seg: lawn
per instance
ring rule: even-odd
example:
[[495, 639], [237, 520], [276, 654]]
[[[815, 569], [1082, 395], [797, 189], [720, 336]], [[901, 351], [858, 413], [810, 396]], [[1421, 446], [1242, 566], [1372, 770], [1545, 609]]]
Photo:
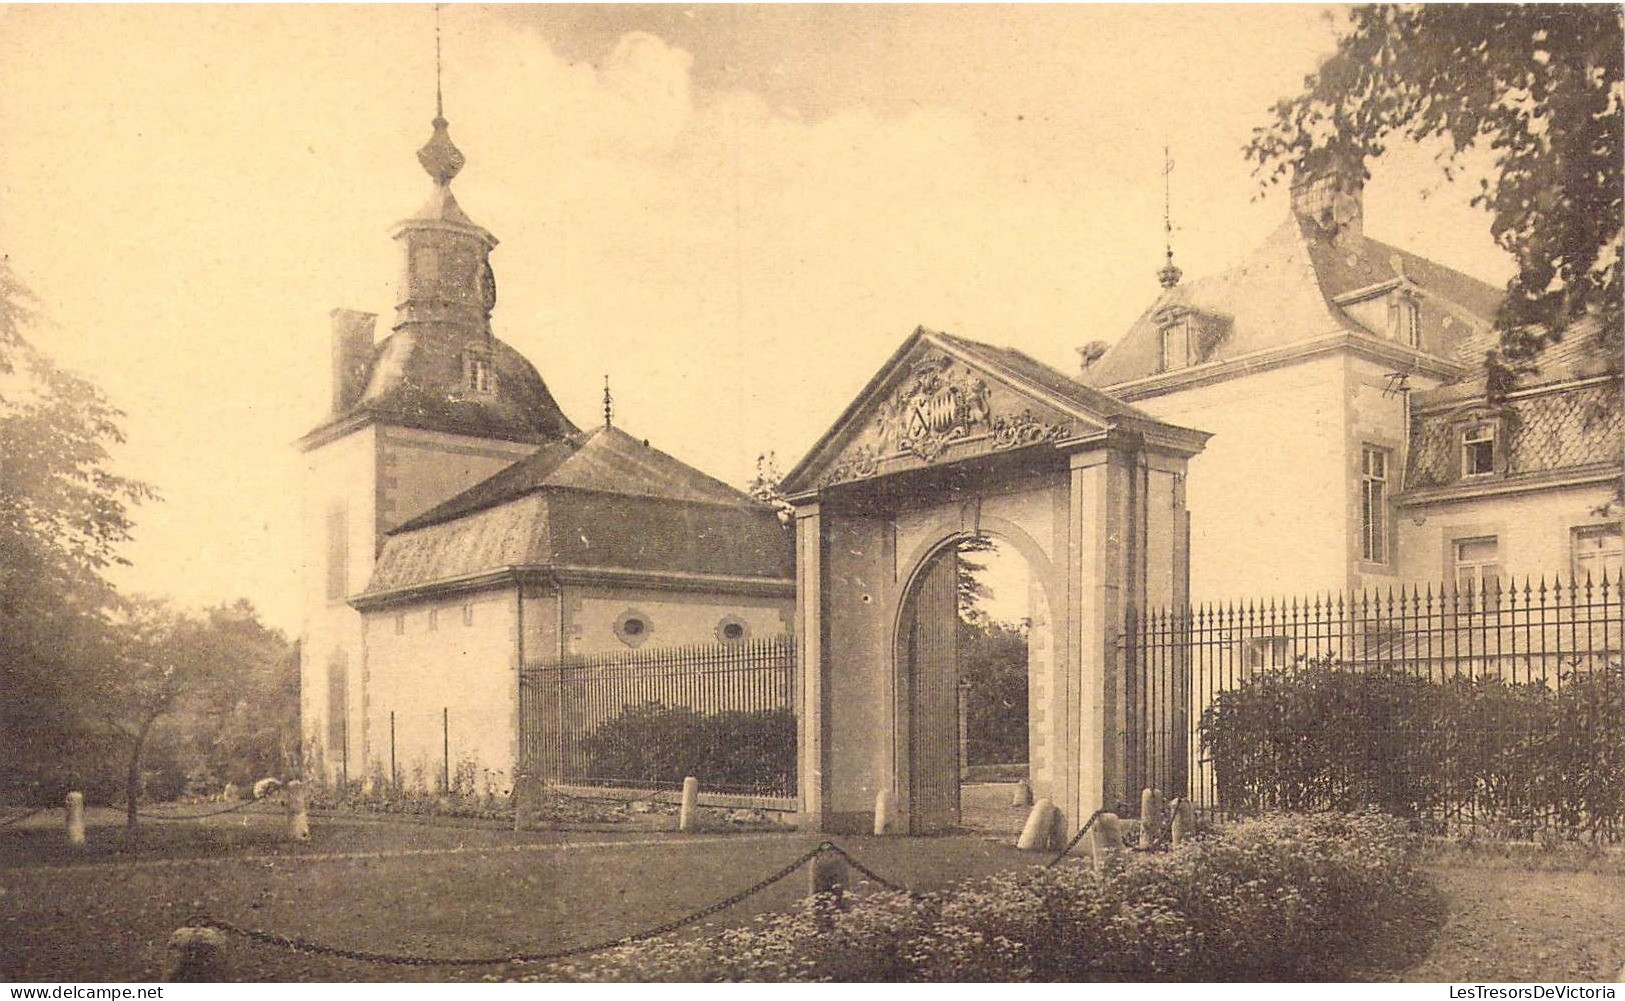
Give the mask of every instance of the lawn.
[[[358, 817], [314, 817], [311, 841], [295, 845], [282, 842], [280, 818], [257, 809], [193, 822], [145, 824], [138, 844], [128, 844], [110, 814], [98, 814], [85, 849], [67, 849], [56, 817], [0, 830], [0, 979], [31, 981], [150, 980], [158, 975], [169, 933], [200, 912], [248, 927], [358, 950], [426, 956], [495, 956], [562, 949], [622, 936], [685, 915], [748, 886], [819, 843], [817, 835], [789, 833], [685, 836], [644, 832], [514, 832], [489, 823], [419, 823]], [[1430, 853], [1426, 867], [1437, 888], [1438, 907], [1427, 914], [1402, 915], [1400, 939], [1369, 979], [1455, 982], [1613, 980], [1625, 962], [1625, 855], [1577, 850], [1442, 848]], [[1010, 848], [1007, 839], [968, 837], [921, 839], [842, 837], [836, 840], [887, 879], [922, 890], [1045, 860]], [[244, 981], [465, 980], [524, 973], [513, 967], [412, 967], [311, 956], [232, 939], [229, 969]], [[799, 872], [686, 934], [748, 923], [757, 914], [791, 908], [807, 890], [806, 872]]]
[[[56, 825], [0, 833], [0, 980], [151, 980], [162, 967], [165, 940], [191, 915], [202, 912], [235, 924], [356, 950], [429, 956], [493, 956], [560, 949], [617, 938], [693, 912], [754, 883], [817, 844], [819, 837], [803, 834], [702, 835], [529, 832], [520, 835], [491, 825], [450, 825], [314, 819], [309, 843], [283, 845], [275, 816], [235, 815], [215, 820], [148, 826], [137, 850], [124, 855], [118, 828], [95, 826], [78, 858], [70, 854]], [[924, 841], [843, 837], [842, 843], [888, 878], [922, 890], [1034, 861], [1006, 845], [966, 837]], [[233, 940], [230, 948], [233, 975], [245, 980], [464, 980], [499, 974], [503, 968], [435, 968], [384, 965], [305, 955]], [[787, 908], [807, 892], [807, 877], [801, 872], [711, 919], [711, 928], [748, 922], [754, 914]]]

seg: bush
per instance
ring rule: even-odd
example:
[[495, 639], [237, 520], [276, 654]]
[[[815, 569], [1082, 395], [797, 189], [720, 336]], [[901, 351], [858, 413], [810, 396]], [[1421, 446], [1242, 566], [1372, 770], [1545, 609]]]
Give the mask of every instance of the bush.
[[1421, 912], [1423, 887], [1411, 864], [1412, 848], [1402, 823], [1388, 816], [1366, 814], [1279, 816], [1244, 823], [1162, 854], [1131, 854], [1097, 874], [1087, 863], [1025, 869], [928, 895], [882, 892], [851, 900], [839, 910], [828, 897], [814, 898], [797, 911], [695, 942], [656, 938], [546, 970], [545, 979], [596, 981], [1010, 981], [1279, 979], [1336, 981], [1374, 958], [1372, 944], [1397, 917]]
[[664, 786], [678, 784], [691, 775], [709, 790], [785, 795], [795, 789], [796, 761], [796, 718], [790, 709], [698, 713], [689, 708], [651, 702], [628, 707], [587, 734], [580, 743], [587, 779]]
[[1327, 663], [1257, 674], [1239, 688], [1219, 694], [1201, 716], [1202, 745], [1213, 764], [1219, 801], [1240, 811], [1376, 808], [1406, 818], [1434, 819], [1465, 812], [1487, 827], [1528, 835], [1538, 828], [1554, 826], [1573, 835], [1618, 836], [1625, 825], [1625, 674], [1617, 662], [1591, 670], [1565, 672], [1555, 688], [1536, 683], [1511, 683], [1498, 677], [1456, 677], [1437, 682], [1392, 670], [1353, 670]]

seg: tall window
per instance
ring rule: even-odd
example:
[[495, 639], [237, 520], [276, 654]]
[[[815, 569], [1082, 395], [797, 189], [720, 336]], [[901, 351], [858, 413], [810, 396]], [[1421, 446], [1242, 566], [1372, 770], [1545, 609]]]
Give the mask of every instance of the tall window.
[[341, 649], [331, 652], [328, 668], [328, 694], [327, 703], [328, 749], [334, 765], [343, 760], [345, 746], [347, 739], [348, 690], [347, 667], [347, 652]]
[[1160, 328], [1161, 346], [1160, 371], [1170, 371], [1186, 367], [1189, 356], [1189, 347], [1188, 324], [1182, 319]]
[[1454, 541], [1455, 582], [1460, 598], [1462, 610], [1492, 611], [1496, 606], [1499, 590], [1499, 558], [1497, 537], [1489, 536]]
[[1495, 460], [1497, 431], [1496, 424], [1491, 421], [1472, 425], [1462, 432], [1462, 477], [1490, 475], [1495, 472]]
[[1574, 530], [1572, 543], [1574, 580], [1582, 583], [1588, 580], [1600, 583], [1604, 580], [1616, 581], [1625, 563], [1625, 542], [1622, 538], [1622, 530], [1619, 524], [1578, 528]]
[[1413, 295], [1398, 294], [1390, 301], [1389, 314], [1389, 336], [1400, 343], [1412, 347], [1419, 347], [1421, 343], [1420, 328], [1420, 305]]
[[347, 522], [345, 509], [336, 506], [327, 513], [327, 553], [326, 598], [330, 601], [340, 601], [347, 595]]
[[482, 352], [469, 351], [464, 354], [465, 387], [469, 392], [482, 394], [491, 392], [494, 388], [491, 358]]
[[1387, 517], [1389, 456], [1388, 449], [1364, 445], [1362, 453], [1361, 502], [1362, 537], [1362, 560], [1374, 563], [1386, 563], [1388, 550], [1388, 521]]

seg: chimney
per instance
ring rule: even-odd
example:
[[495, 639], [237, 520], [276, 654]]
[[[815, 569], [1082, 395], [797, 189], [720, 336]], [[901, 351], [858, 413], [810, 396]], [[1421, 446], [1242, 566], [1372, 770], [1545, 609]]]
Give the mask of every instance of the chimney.
[[1291, 205], [1294, 215], [1312, 226], [1320, 235], [1339, 246], [1359, 241], [1363, 234], [1363, 195], [1364, 169], [1358, 164], [1345, 164], [1328, 154], [1313, 160], [1307, 160], [1296, 169], [1291, 187]]
[[332, 333], [332, 410], [335, 417], [342, 416], [359, 400], [364, 391], [368, 367], [371, 360], [377, 315], [336, 307], [330, 313]]

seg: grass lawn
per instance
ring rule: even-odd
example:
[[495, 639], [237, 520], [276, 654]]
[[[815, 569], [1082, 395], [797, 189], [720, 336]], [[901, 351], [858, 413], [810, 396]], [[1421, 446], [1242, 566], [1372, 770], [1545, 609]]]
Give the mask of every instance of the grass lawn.
[[[169, 933], [199, 911], [244, 926], [357, 950], [430, 956], [484, 956], [546, 951], [612, 939], [691, 913], [773, 872], [820, 841], [811, 834], [680, 835], [536, 832], [517, 835], [493, 826], [388, 823], [313, 819], [311, 841], [298, 845], [280, 844], [277, 816], [233, 814], [216, 820], [148, 825], [135, 852], [122, 853], [118, 828], [92, 826], [86, 850], [70, 855], [58, 824], [0, 832], [0, 979], [32, 981], [150, 980], [159, 974]], [[841, 843], [885, 877], [922, 890], [1036, 861], [1006, 845], [972, 838], [902, 839], [840, 838]], [[502, 968], [437, 968], [391, 966], [298, 954], [233, 939], [230, 946], [232, 975], [245, 980], [463, 980], [501, 974]], [[709, 928], [747, 923], [754, 914], [791, 907], [808, 889], [804, 872], [712, 918]]]
[[[253, 810], [195, 822], [145, 824], [138, 844], [126, 843], [112, 813], [93, 814], [89, 845], [74, 851], [63, 844], [59, 813], [0, 831], [0, 979], [30, 981], [151, 980], [159, 974], [169, 933], [199, 912], [244, 926], [358, 950], [431, 956], [488, 956], [547, 951], [616, 938], [692, 912], [753, 883], [819, 842], [812, 834], [673, 835], [644, 832], [513, 832], [492, 824], [315, 817], [310, 841], [294, 845], [280, 841], [281, 817]], [[1625, 856], [1570, 850], [1551, 852], [1480, 847], [1471, 851], [1441, 847], [1426, 864], [1438, 890], [1438, 907], [1427, 914], [1397, 916], [1395, 946], [1370, 979], [1465, 982], [1614, 979], [1625, 962]], [[1015, 852], [1007, 838], [880, 839], [843, 836], [835, 840], [890, 880], [921, 890], [1044, 861], [1046, 857]], [[231, 939], [230, 966], [234, 978], [257, 981], [474, 980], [526, 972], [512, 967], [411, 968], [313, 956]], [[687, 934], [746, 924], [757, 914], [790, 908], [808, 889], [801, 871]]]

